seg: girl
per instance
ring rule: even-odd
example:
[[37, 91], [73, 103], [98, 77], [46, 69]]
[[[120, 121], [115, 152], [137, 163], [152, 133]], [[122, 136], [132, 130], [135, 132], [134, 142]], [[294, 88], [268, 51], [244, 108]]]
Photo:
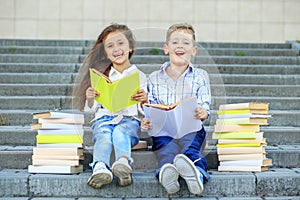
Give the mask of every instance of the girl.
[[[93, 172], [88, 181], [89, 185], [95, 188], [99, 188], [103, 185], [108, 184], [112, 181], [113, 175], [117, 177], [120, 186], [126, 186], [132, 184], [132, 169], [131, 165], [133, 161], [131, 157], [131, 147], [137, 144], [139, 140], [138, 136], [140, 129], [140, 122], [137, 113], [142, 112], [140, 103], [147, 102], [146, 86], [147, 88], [146, 77], [135, 65], [131, 65], [130, 59], [134, 51], [135, 41], [131, 30], [126, 25], [112, 24], [104, 29], [84, 61], [77, 78], [75, 90], [75, 106], [84, 111], [95, 114], [94, 123], [92, 126], [94, 146], [93, 157], [93, 161], [91, 165]], [[91, 87], [89, 72], [89, 67], [92, 67], [108, 76], [113, 81], [118, 80], [125, 76], [137, 71], [140, 77], [141, 89], [135, 94], [131, 98], [140, 102], [138, 105], [134, 105], [115, 113], [110, 112], [102, 105], [95, 101], [94, 97], [102, 95]], [[111, 152], [114, 147], [116, 160], [110, 168], [110, 162]]]

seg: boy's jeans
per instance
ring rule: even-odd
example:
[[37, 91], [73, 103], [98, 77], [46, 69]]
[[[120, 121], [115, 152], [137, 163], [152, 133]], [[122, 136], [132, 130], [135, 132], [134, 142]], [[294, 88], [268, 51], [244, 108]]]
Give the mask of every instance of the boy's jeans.
[[202, 126], [202, 129], [196, 132], [188, 134], [179, 139], [174, 139], [170, 137], [166, 136], [157, 137], [153, 137], [153, 151], [155, 151], [158, 161], [158, 168], [156, 171], [156, 176], [158, 177], [161, 168], [164, 164], [169, 163], [173, 163], [174, 157], [178, 154], [183, 154], [187, 156], [192, 161], [193, 161], [196, 167], [203, 175], [204, 181], [208, 181], [210, 177], [207, 171], [207, 161], [204, 155], [203, 156], [203, 151], [205, 147], [206, 141], [206, 132]]
[[132, 117], [123, 116], [122, 120], [117, 124], [112, 124], [100, 125], [104, 122], [107, 122], [113, 120], [115, 116], [109, 116], [105, 115], [97, 120], [92, 126], [93, 132], [94, 147], [93, 154], [93, 163], [91, 164], [92, 168], [97, 162], [104, 162], [108, 166], [110, 166], [110, 161], [111, 153], [114, 146], [115, 157], [117, 161], [121, 157], [127, 157], [132, 164], [133, 160], [131, 157], [131, 147], [137, 144], [139, 140], [138, 135], [140, 131], [140, 122]]

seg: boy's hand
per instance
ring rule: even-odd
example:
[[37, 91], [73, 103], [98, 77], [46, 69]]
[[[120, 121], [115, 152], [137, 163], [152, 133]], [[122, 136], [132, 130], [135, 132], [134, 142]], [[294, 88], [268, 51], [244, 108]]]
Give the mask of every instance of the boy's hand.
[[152, 128], [152, 126], [150, 120], [146, 118], [143, 118], [141, 122], [141, 129], [146, 130], [148, 130]]
[[132, 96], [132, 100], [134, 100], [138, 101], [142, 103], [147, 103], [148, 101], [147, 93], [142, 89], [140, 89], [136, 94]]
[[208, 113], [205, 109], [200, 106], [201, 107], [197, 107], [195, 111], [195, 115], [194, 115], [196, 119], [198, 119], [202, 121], [205, 121], [203, 120], [207, 119], [208, 115]]

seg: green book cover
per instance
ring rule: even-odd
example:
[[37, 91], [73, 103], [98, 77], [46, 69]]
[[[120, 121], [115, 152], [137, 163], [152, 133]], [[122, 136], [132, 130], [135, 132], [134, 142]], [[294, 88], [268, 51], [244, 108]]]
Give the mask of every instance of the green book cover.
[[90, 70], [91, 85], [98, 93], [99, 91], [100, 95], [94, 99], [101, 104], [111, 112], [117, 112], [138, 103], [139, 102], [131, 99], [131, 98], [140, 88], [139, 72], [135, 72], [118, 80], [112, 82], [108, 82], [105, 77], [100, 75], [96, 73], [91, 69]]

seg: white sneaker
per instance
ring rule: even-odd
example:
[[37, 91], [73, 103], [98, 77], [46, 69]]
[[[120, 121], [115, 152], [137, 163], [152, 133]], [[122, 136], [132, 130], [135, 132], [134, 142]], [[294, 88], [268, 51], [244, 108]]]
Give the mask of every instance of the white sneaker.
[[87, 184], [94, 188], [98, 189], [102, 187], [102, 185], [108, 184], [112, 182], [113, 176], [111, 171], [107, 169], [106, 165], [102, 162], [97, 162], [93, 170], [93, 174], [92, 175], [89, 179]]
[[180, 190], [180, 186], [178, 181], [179, 175], [176, 168], [173, 164], [167, 163], [168, 164], [164, 164], [161, 169], [159, 175], [159, 181], [165, 189], [169, 195], [177, 192]]
[[112, 166], [112, 170], [113, 174], [117, 177], [118, 181], [118, 184], [121, 186], [126, 186], [132, 184], [133, 181], [132, 176], [132, 169], [128, 162], [128, 160], [124, 158], [122, 158], [117, 161], [114, 162]]
[[186, 181], [189, 191], [194, 194], [201, 194], [203, 191], [203, 176], [197, 169], [193, 162], [186, 156], [182, 154], [178, 154], [174, 159], [174, 164], [178, 171], [178, 172], [182, 178]]

